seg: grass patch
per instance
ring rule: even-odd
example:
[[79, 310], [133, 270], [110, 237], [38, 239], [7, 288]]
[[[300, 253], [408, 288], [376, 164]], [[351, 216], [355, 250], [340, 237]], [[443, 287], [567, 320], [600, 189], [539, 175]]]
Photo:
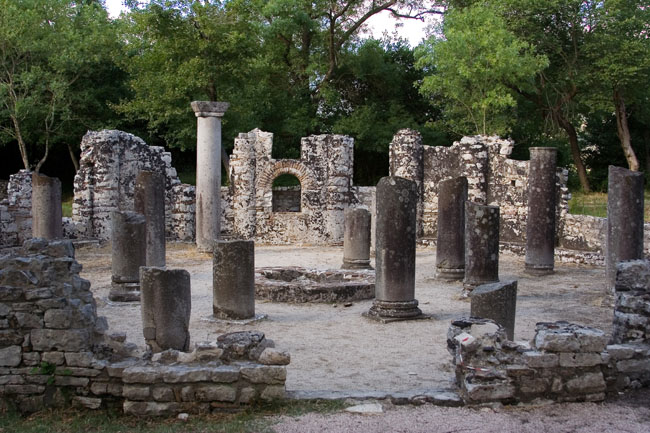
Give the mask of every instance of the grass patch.
[[[607, 214], [607, 194], [595, 192], [586, 194], [581, 192], [572, 192], [572, 197], [569, 203], [569, 213], [576, 214], [587, 215], [606, 218]], [[644, 219], [646, 222], [650, 222], [650, 191], [646, 191], [644, 194]]]
[[329, 413], [345, 408], [343, 401], [314, 401], [286, 400], [288, 401], [258, 404], [234, 414], [223, 413], [207, 415], [191, 415], [187, 421], [180, 421], [175, 418], [150, 418], [146, 419], [123, 415], [119, 412], [107, 410], [94, 411], [66, 410], [46, 410], [25, 418], [14, 411], [0, 413], [0, 433], [74, 433], [83, 431], [89, 433], [169, 433], [173, 432], [194, 433], [203, 433], [214, 432], [227, 433], [272, 432], [271, 428], [274, 421], [270, 416], [299, 416], [310, 412]]
[[186, 171], [178, 172], [178, 176], [181, 182], [182, 183], [192, 185], [196, 185], [196, 171], [194, 170], [188, 170]]
[[74, 197], [72, 193], [67, 194], [65, 192], [62, 196], [62, 217], [71, 217], [72, 215], [72, 205]]

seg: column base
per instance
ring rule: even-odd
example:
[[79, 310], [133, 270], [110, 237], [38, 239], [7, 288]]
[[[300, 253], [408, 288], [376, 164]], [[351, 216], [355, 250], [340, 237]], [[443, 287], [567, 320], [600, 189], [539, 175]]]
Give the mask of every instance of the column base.
[[344, 257], [343, 263], [340, 269], [373, 269], [370, 263], [370, 259], [345, 259]]
[[525, 263], [525, 267], [524, 272], [527, 274], [535, 276], [540, 276], [549, 275], [554, 273], [554, 265], [536, 265]]
[[109, 300], [115, 302], [140, 302], [140, 286], [139, 282], [120, 283], [113, 281], [111, 284], [111, 288], [108, 297]]
[[440, 280], [451, 281], [456, 281], [463, 280], [465, 275], [465, 268], [437, 268], [435, 278]]
[[423, 315], [422, 311], [418, 308], [418, 300], [406, 301], [385, 301], [375, 300], [369, 311], [363, 314], [364, 317], [384, 323], [407, 320], [424, 319], [429, 318], [429, 316]]

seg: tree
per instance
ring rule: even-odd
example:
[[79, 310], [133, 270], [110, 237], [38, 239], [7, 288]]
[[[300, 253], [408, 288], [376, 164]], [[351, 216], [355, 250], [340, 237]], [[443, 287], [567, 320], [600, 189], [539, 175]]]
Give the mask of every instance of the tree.
[[508, 132], [514, 118], [511, 112], [516, 105], [514, 87], [527, 91], [534, 87], [534, 76], [549, 65], [546, 58], [535, 53], [530, 44], [523, 41], [506, 28], [506, 22], [486, 3], [477, 3], [467, 8], [451, 10], [445, 17], [443, 29], [444, 37], [432, 36], [418, 51], [417, 66], [429, 72], [420, 85], [420, 91], [431, 98], [442, 97], [445, 101], [446, 125], [459, 134], [473, 133], [478, 134], [504, 134]]
[[90, 84], [98, 79], [97, 72], [110, 58], [110, 51], [114, 49], [117, 43], [105, 11], [99, 2], [77, 2], [62, 0], [0, 0], [0, 139], [4, 144], [17, 142], [24, 167], [38, 172], [47, 159], [53, 145], [66, 143], [74, 165], [76, 158], [69, 129], [92, 122], [88, 114], [93, 112], [77, 104], [90, 101], [88, 97], [111, 80]]

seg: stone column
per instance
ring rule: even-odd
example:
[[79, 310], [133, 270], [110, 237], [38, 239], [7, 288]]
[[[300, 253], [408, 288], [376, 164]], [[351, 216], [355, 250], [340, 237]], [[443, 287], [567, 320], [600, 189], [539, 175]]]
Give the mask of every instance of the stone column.
[[36, 173], [32, 173], [32, 237], [37, 238], [42, 238], [50, 240], [63, 237], [62, 228], [62, 210], [61, 183], [58, 178], [50, 177]]
[[509, 281], [482, 285], [475, 288], [470, 295], [471, 301], [471, 317], [483, 318], [493, 320], [505, 328], [508, 339], [513, 340], [514, 336], [516, 309], [517, 287], [517, 281]]
[[370, 212], [366, 209], [362, 208], [346, 208], [344, 212], [344, 255], [342, 269], [372, 269], [370, 265], [371, 218]]
[[376, 268], [375, 301], [366, 316], [381, 321], [404, 320], [422, 317], [422, 313], [418, 307], [418, 301], [414, 298], [415, 286], [416, 219], [418, 198], [416, 182], [398, 177], [383, 177], [379, 182], [376, 189], [377, 205], [376, 232]]
[[208, 251], [212, 248], [213, 242], [220, 238], [221, 200], [221, 119], [229, 106], [228, 102], [194, 101], [191, 104], [197, 118], [197, 158], [196, 181], [196, 243], [198, 248], [203, 251]]
[[556, 186], [556, 161], [557, 149], [549, 147], [531, 147], [530, 152], [530, 162], [528, 178], [528, 203], [526, 241], [525, 272], [534, 275], [544, 275], [552, 273], [554, 268], [555, 227], [556, 207], [556, 197], [557, 193]]
[[465, 277], [463, 281], [465, 290], [470, 290], [479, 285], [498, 281], [499, 247], [499, 207], [493, 206], [481, 205], [468, 201], [465, 207]]
[[166, 256], [165, 199], [165, 176], [161, 173], [149, 171], [141, 171], [136, 178], [134, 193], [134, 203], [135, 211], [143, 215], [146, 220], [146, 266], [164, 267], [166, 263]]
[[133, 212], [111, 211], [112, 231], [112, 283], [109, 297], [110, 301], [140, 301], [140, 293], [139, 268], [146, 265], [146, 221], [144, 216], [138, 213]]
[[622, 167], [609, 166], [608, 181], [607, 228], [606, 261], [606, 276], [608, 288], [614, 288], [616, 276], [616, 267], [619, 262], [639, 259], [643, 259], [644, 227], [644, 176], [642, 172], [631, 171]]
[[141, 311], [144, 337], [147, 344], [151, 346], [153, 352], [159, 352], [169, 349], [173, 349], [181, 351], [188, 351], [190, 342], [189, 326], [191, 309], [191, 294], [190, 275], [186, 270], [178, 269], [169, 270], [164, 268], [154, 267], [141, 267], [140, 272], [141, 290], [142, 294]]
[[465, 177], [452, 178], [439, 182], [436, 255], [436, 277], [443, 280], [462, 280], [465, 273], [465, 217], [464, 212], [468, 194], [468, 183]]
[[214, 241], [213, 276], [213, 309], [214, 317], [218, 319], [235, 320], [251, 319], [255, 317], [255, 276], [254, 253], [254, 240], [236, 240], [232, 241]]
[[398, 176], [416, 182], [417, 188], [418, 205], [417, 210], [417, 231], [416, 236], [422, 236], [423, 207], [424, 193], [424, 147], [422, 143], [422, 138], [420, 132], [410, 129], [402, 129], [395, 134], [389, 146], [389, 174], [392, 176]]

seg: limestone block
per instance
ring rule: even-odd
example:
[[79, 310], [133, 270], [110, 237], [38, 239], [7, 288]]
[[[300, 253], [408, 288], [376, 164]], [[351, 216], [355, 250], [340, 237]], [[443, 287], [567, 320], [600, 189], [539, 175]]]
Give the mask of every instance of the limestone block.
[[602, 358], [600, 353], [559, 353], [559, 361], [560, 367], [589, 367], [598, 365], [602, 364]]
[[102, 401], [100, 398], [96, 398], [79, 396], [74, 396], [72, 399], [72, 403], [73, 407], [78, 407], [88, 409], [98, 409], [101, 407]]
[[90, 347], [90, 340], [89, 331], [85, 329], [53, 330], [55, 329], [34, 329], [30, 331], [30, 337], [33, 348], [37, 351], [50, 351], [54, 350], [71, 351], [82, 351]]
[[614, 359], [616, 360], [631, 359], [635, 354], [635, 347], [638, 345], [626, 344], [615, 344], [613, 345], [608, 345], [606, 349], [608, 354]]
[[155, 366], [130, 366], [123, 369], [121, 376], [124, 383], [146, 383], [150, 384], [159, 381], [163, 377], [163, 373], [161, 369]]
[[153, 399], [157, 401], [161, 401], [166, 402], [175, 400], [175, 395], [172, 388], [164, 386], [158, 386], [154, 387], [151, 393]]
[[538, 331], [535, 337], [534, 342], [536, 348], [542, 350], [554, 352], [574, 352], [580, 350], [580, 344], [574, 333], [566, 331], [567, 332], [548, 330]]
[[284, 385], [271, 385], [266, 387], [265, 387], [263, 391], [261, 392], [260, 397], [263, 400], [271, 400], [286, 399], [286, 391]]
[[266, 365], [288, 365], [290, 362], [290, 354], [285, 351], [281, 351], [274, 348], [266, 348], [259, 357], [259, 362]]
[[0, 366], [4, 366], [13, 367], [17, 366], [21, 363], [22, 357], [22, 350], [20, 346], [11, 346], [4, 348], [0, 349]]
[[237, 391], [233, 386], [223, 385], [200, 385], [195, 388], [195, 398], [197, 401], [210, 402], [214, 401], [231, 402], [235, 402]]
[[646, 372], [646, 373], [650, 371], [650, 359], [629, 359], [627, 360], [622, 360], [617, 362], [616, 365], [617, 370], [621, 373], [633, 373]]
[[241, 372], [242, 378], [252, 383], [275, 384], [283, 383], [286, 379], [286, 368], [281, 366], [266, 366], [252, 365], [250, 366], [241, 366]]
[[523, 358], [527, 365], [532, 368], [551, 368], [559, 366], [559, 359], [558, 355], [553, 353], [548, 353], [536, 352], [530, 351], [532, 352], [524, 352]]
[[567, 391], [571, 393], [595, 393], [605, 391], [606, 386], [602, 372], [593, 372], [591, 373], [586, 373], [583, 375], [567, 381], [566, 386]]
[[145, 400], [149, 398], [151, 393], [150, 392], [150, 387], [145, 385], [125, 385], [123, 388], [122, 394], [124, 398], [134, 400]]
[[472, 402], [495, 401], [510, 398], [514, 396], [516, 390], [514, 386], [508, 382], [478, 383], [468, 383], [466, 380], [463, 385], [465, 389], [468, 400]]
[[78, 377], [63, 375], [56, 375], [54, 384], [58, 386], [65, 386], [84, 387], [88, 386], [90, 380], [86, 377]]

